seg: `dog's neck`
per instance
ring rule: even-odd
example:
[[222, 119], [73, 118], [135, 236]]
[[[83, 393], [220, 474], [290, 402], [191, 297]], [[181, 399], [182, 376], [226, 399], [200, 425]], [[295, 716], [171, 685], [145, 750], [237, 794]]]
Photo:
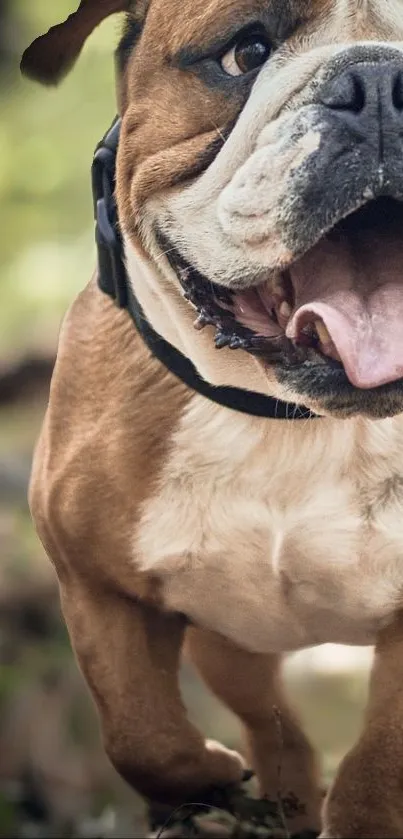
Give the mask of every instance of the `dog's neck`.
[[267, 380], [261, 367], [253, 357], [241, 352], [234, 352], [228, 349], [216, 350], [209, 329], [199, 332], [194, 329], [193, 323], [196, 317], [188, 303], [183, 298], [179, 288], [162, 274], [157, 265], [148, 261], [137, 252], [127, 237], [124, 235], [124, 243], [128, 276], [133, 290], [147, 319], [155, 331], [193, 362], [202, 377], [215, 386], [230, 386], [252, 390], [270, 396]]

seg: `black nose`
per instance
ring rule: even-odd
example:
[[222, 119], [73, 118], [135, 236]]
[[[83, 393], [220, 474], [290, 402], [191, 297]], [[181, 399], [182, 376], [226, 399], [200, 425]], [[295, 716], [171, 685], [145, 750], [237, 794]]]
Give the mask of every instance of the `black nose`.
[[361, 128], [364, 133], [375, 127], [374, 123], [384, 123], [384, 129], [395, 127], [403, 128], [403, 69], [395, 60], [381, 63], [363, 63], [357, 64], [335, 77], [323, 87], [320, 98], [323, 105], [335, 112], [339, 112], [350, 125], [354, 121], [356, 129]]

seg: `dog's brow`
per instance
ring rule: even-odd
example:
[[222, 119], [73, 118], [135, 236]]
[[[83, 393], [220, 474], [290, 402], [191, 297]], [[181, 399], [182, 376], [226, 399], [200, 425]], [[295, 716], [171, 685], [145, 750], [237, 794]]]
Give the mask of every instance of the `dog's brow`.
[[280, 37], [290, 30], [306, 11], [308, 4], [307, 0], [296, 3], [291, 0], [244, 0], [244, 2], [227, 1], [224, 9], [220, 8], [220, 15], [217, 15], [217, 0], [213, 0], [199, 9], [193, 9], [193, 14], [187, 19], [186, 24], [180, 31], [176, 33], [175, 46], [171, 54], [171, 58], [174, 63], [188, 63], [201, 57], [208, 51], [213, 52], [229, 41], [239, 31], [249, 24], [258, 21], [268, 26], [274, 36]]
[[273, 39], [280, 42], [291, 35], [292, 31], [308, 17], [312, 8], [312, 0], [245, 0], [241, 2], [233, 0], [227, 0], [224, 8], [220, 7], [220, 14], [217, 15], [218, 0], [212, 0], [198, 9], [193, 6], [193, 14], [188, 18], [184, 27], [176, 32], [171, 42], [171, 62], [179, 66], [185, 66], [216, 52], [232, 39], [241, 30], [256, 21], [266, 26]]
[[237, 15], [236, 20], [233, 17], [226, 26], [222, 21], [219, 29], [211, 27], [211, 37], [206, 29], [204, 35], [198, 34], [197, 38], [191, 38], [171, 56], [172, 63], [181, 66], [185, 66], [205, 57], [208, 54], [212, 54], [219, 51], [223, 47], [240, 31], [257, 20], [258, 15], [249, 13], [249, 15]]

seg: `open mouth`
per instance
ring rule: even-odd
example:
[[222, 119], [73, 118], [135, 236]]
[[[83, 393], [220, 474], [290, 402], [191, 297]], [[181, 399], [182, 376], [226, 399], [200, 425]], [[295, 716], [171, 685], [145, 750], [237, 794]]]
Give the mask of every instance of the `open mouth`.
[[306, 361], [343, 367], [351, 385], [367, 390], [400, 379], [403, 375], [403, 204], [390, 198], [382, 198], [367, 204], [341, 221], [288, 269], [265, 282], [242, 291], [231, 290], [208, 281], [181, 259], [179, 266], [179, 274], [185, 296], [197, 310], [196, 329], [211, 325], [216, 327], [215, 342], [217, 348], [242, 349], [262, 357], [268, 363], [298, 364]]

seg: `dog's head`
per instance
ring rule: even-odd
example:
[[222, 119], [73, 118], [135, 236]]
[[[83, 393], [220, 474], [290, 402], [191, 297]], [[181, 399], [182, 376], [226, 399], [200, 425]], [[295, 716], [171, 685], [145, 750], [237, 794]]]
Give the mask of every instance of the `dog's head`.
[[50, 81], [71, 65], [90, 30], [103, 17], [117, 10], [127, 10], [125, 32], [117, 54], [123, 123], [118, 164], [118, 202], [122, 226], [133, 243], [140, 245], [175, 289], [183, 288], [191, 306], [202, 313], [198, 325], [215, 324], [210, 337], [218, 346], [231, 348], [252, 354], [265, 371], [271, 395], [304, 404], [321, 413], [343, 416], [358, 414], [381, 417], [403, 412], [403, 0], [133, 0], [83, 0], [77, 13], [33, 48], [26, 58], [27, 68]]

